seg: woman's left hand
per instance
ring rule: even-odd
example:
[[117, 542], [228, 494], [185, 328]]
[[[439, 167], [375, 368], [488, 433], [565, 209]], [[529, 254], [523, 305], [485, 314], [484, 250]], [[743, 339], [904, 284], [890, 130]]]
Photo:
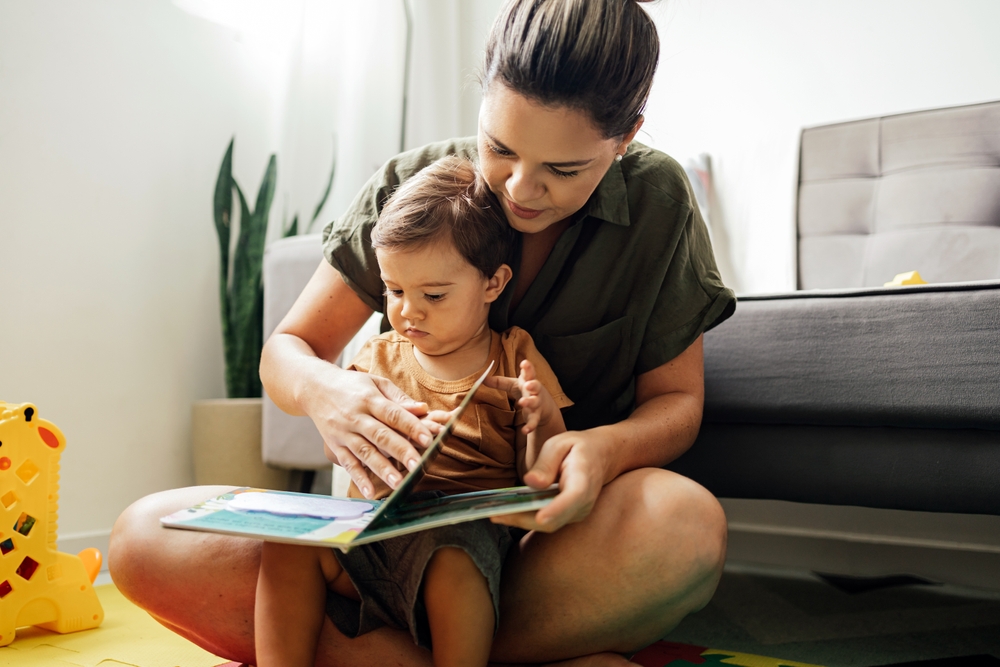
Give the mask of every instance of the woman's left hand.
[[535, 464], [524, 476], [524, 482], [535, 489], [543, 489], [558, 481], [559, 493], [550, 504], [536, 512], [529, 512], [493, 517], [492, 522], [542, 532], [552, 532], [568, 524], [581, 521], [589, 515], [605, 482], [606, 468], [600, 452], [600, 432], [590, 431], [568, 431], [549, 438], [543, 445]]

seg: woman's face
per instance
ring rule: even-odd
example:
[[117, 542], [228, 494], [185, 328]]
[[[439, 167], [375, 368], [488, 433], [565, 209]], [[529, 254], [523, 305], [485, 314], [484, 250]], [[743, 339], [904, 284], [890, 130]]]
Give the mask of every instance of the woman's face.
[[618, 153], [624, 152], [636, 131], [622, 138], [605, 138], [585, 112], [567, 107], [545, 107], [513, 91], [496, 80], [487, 89], [479, 115], [478, 149], [481, 169], [490, 188], [499, 198], [511, 227], [525, 233], [536, 233], [575, 214], [587, 202]]

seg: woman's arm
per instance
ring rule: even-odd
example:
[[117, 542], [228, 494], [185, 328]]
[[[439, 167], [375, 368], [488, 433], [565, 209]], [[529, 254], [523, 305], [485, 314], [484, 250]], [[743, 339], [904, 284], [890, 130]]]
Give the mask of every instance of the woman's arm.
[[373, 312], [344, 281], [340, 273], [324, 261], [320, 265], [291, 309], [265, 344], [261, 356], [260, 374], [264, 388], [277, 405], [289, 414], [310, 415], [323, 439], [327, 457], [343, 466], [361, 491], [369, 496], [373, 488], [367, 471], [372, 471], [394, 489], [401, 477], [389, 458], [413, 467], [419, 459], [419, 454], [406, 438], [427, 445], [432, 436], [429, 426], [417, 417], [426, 414], [426, 405], [413, 401], [388, 380], [341, 369], [333, 363], [353, 336]]
[[618, 423], [581, 431], [568, 431], [546, 440], [533, 467], [525, 476], [525, 482], [536, 488], [543, 488], [558, 480], [561, 492], [552, 503], [535, 514], [521, 514], [493, 518], [497, 522], [550, 532], [570, 523], [582, 520], [589, 514], [603, 486], [625, 472], [644, 467], [660, 467], [682, 455], [693, 443], [700, 427], [704, 398], [703, 346], [700, 338], [674, 359], [636, 378], [636, 408], [628, 418]]

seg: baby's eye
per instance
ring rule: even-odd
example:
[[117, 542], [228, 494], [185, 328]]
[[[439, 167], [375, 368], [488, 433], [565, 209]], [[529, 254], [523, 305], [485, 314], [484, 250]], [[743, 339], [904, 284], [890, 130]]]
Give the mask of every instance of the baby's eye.
[[445, 294], [425, 294], [425, 296], [428, 300], [432, 302], [436, 302], [442, 300], [445, 296]]
[[397, 298], [402, 296], [402, 290], [395, 289], [391, 289], [387, 287], [383, 291], [383, 295], [387, 297], [395, 297]]

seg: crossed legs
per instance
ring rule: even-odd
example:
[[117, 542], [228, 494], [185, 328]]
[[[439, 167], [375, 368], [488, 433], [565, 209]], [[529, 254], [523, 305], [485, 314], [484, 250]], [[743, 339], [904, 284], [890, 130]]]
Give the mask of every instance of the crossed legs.
[[[720, 505], [706, 490], [690, 480], [663, 469], [641, 469], [622, 475], [604, 488], [589, 518], [550, 535], [530, 534], [517, 549], [512, 546], [502, 578], [500, 629], [493, 643], [492, 660], [505, 663], [558, 661], [593, 653], [592, 664], [625, 664], [615, 653], [628, 653], [662, 637], [685, 616], [707, 604], [718, 582], [725, 556], [726, 522]], [[157, 518], [226, 491], [221, 487], [195, 487], [162, 492], [139, 500], [124, 512], [114, 528], [109, 556], [111, 574], [120, 591], [162, 623], [218, 656], [254, 664], [255, 658], [253, 623], [255, 594], [262, 548], [260, 541], [161, 528]], [[431, 653], [415, 645], [407, 632], [384, 627], [355, 639], [346, 638], [324, 617], [320, 631], [315, 665], [432, 665]]]

